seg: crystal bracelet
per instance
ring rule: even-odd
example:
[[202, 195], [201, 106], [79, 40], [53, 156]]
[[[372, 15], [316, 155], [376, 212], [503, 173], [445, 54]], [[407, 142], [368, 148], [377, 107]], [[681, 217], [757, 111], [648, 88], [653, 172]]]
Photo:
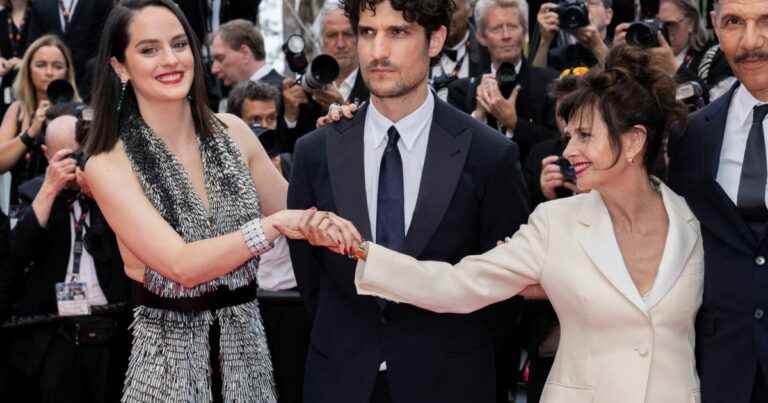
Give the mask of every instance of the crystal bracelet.
[[264, 233], [260, 218], [255, 218], [242, 226], [242, 232], [247, 246], [254, 257], [261, 255], [274, 247], [273, 243], [268, 241]]

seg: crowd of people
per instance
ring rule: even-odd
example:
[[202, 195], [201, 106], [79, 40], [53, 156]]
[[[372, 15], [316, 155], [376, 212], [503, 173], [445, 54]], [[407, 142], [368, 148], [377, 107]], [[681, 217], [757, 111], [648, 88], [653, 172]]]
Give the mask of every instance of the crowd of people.
[[34, 402], [158, 402], [173, 401], [466, 403], [561, 402], [768, 402], [768, 301], [764, 292], [768, 221], [765, 125], [768, 105], [768, 3], [760, 0], [565, 0], [338, 0], [286, 2], [286, 9], [311, 9], [312, 25], [296, 20], [298, 32], [284, 32], [286, 72], [268, 61], [256, 2], [144, 0], [4, 0], [0, 12], [0, 173], [10, 172], [9, 208], [0, 221], [0, 392]]

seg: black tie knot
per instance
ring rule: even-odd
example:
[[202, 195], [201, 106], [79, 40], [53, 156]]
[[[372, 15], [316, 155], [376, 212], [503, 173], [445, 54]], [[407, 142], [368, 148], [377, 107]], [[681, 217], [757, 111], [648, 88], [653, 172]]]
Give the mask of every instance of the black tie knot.
[[454, 49], [445, 49], [444, 52], [445, 55], [454, 62], [456, 62], [458, 55], [458, 51]]
[[768, 104], [765, 104], [761, 105], [755, 106], [753, 113], [753, 123], [755, 123], [762, 122], [768, 114]]
[[388, 130], [387, 135], [388, 133], [387, 150], [388, 151], [393, 149], [396, 147], [400, 137], [399, 133], [395, 127], [396, 126], [391, 126]]

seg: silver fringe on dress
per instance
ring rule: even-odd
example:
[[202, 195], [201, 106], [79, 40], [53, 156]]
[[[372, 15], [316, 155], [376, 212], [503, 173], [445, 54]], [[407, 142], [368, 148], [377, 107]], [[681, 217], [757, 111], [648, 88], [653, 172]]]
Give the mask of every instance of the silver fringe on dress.
[[[175, 312], [142, 306], [135, 308], [132, 328], [134, 339], [121, 402], [211, 402], [214, 394], [222, 394], [225, 402], [275, 403], [277, 399], [272, 374], [272, 366], [257, 301], [198, 313]], [[187, 243], [238, 231], [243, 224], [260, 215], [259, 199], [247, 167], [237, 146], [228, 135], [226, 127], [215, 116], [210, 116], [214, 129], [212, 136], [198, 138], [203, 162], [204, 179], [209, 201], [208, 212], [194, 190], [182, 165], [140, 117], [135, 103], [131, 103], [123, 113], [128, 115], [121, 129], [121, 140], [145, 194], [152, 204]], [[252, 259], [237, 270], [209, 282], [188, 289], [149, 268], [145, 270], [144, 285], [150, 292], [166, 298], [197, 297], [225, 286], [233, 290], [255, 282], [259, 259]], [[213, 320], [218, 320], [220, 331], [219, 345], [222, 391], [212, 391], [209, 333]]]

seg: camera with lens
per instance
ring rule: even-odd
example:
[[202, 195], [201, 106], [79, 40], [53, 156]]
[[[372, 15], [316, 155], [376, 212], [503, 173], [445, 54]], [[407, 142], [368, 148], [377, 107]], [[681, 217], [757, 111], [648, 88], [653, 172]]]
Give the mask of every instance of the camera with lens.
[[280, 154], [280, 148], [278, 142], [278, 131], [271, 129], [262, 127], [257, 123], [251, 123], [250, 127], [254, 135], [258, 138], [267, 154], [271, 158]]
[[[555, 162], [559, 167], [562, 174], [565, 182], [576, 183], [576, 175], [575, 170], [569, 161], [565, 157], [561, 157]], [[567, 197], [573, 195], [573, 192], [569, 189], [563, 186], [559, 187], [555, 189], [556, 198], [560, 198]]]
[[572, 31], [590, 25], [589, 14], [587, 3], [583, 0], [559, 0], [558, 7], [559, 24], [562, 29]]
[[646, 19], [639, 21], [633, 22], [628, 28], [626, 32], [626, 42], [629, 45], [646, 49], [651, 48], [658, 47], [661, 45], [658, 39], [658, 33], [661, 32], [665, 39], [669, 42], [669, 37], [668, 26], [664, 23], [656, 19]]
[[688, 111], [692, 113], [702, 108], [706, 105], [705, 92], [704, 88], [698, 81], [689, 81], [678, 85], [676, 92], [676, 100], [683, 103], [688, 107]]
[[289, 36], [282, 48], [284, 52], [289, 69], [297, 75], [296, 81], [305, 91], [309, 92], [321, 89], [335, 80], [340, 73], [340, 67], [338, 63], [332, 56], [324, 54], [319, 55], [309, 62], [305, 53], [305, 44], [304, 39], [301, 35], [295, 34]]
[[515, 64], [504, 62], [498, 67], [496, 74], [496, 80], [498, 84], [499, 90], [504, 98], [509, 98], [512, 92], [519, 82], [519, 77], [515, 69]]
[[46, 90], [46, 92], [48, 99], [52, 105], [56, 105], [64, 103], [73, 102], [75, 93], [73, 86], [66, 80], [60, 79], [50, 82]]

